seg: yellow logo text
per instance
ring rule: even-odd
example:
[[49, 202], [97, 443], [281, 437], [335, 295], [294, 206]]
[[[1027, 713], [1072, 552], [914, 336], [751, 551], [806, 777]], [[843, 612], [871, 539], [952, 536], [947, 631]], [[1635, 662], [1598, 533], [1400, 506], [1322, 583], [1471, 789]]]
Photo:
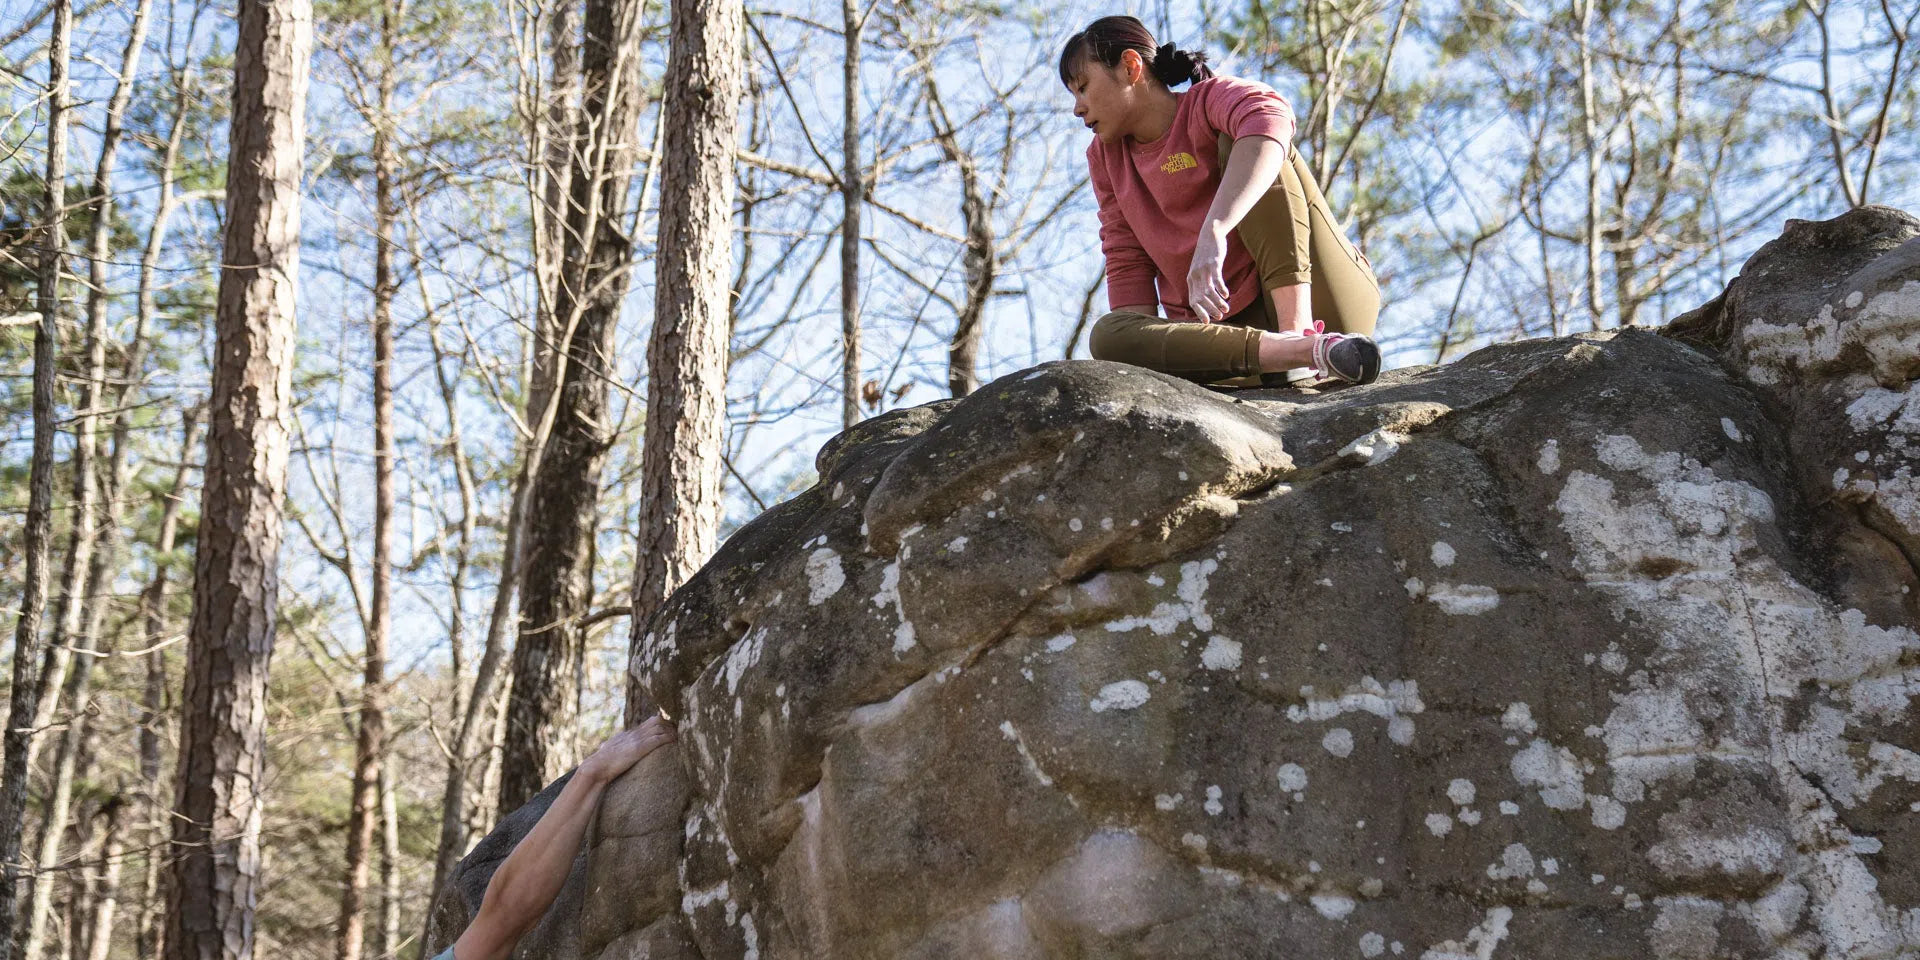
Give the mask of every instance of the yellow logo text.
[[1160, 168], [1164, 173], [1173, 174], [1184, 170], [1196, 168], [1198, 164], [1194, 156], [1189, 153], [1181, 152], [1169, 156]]

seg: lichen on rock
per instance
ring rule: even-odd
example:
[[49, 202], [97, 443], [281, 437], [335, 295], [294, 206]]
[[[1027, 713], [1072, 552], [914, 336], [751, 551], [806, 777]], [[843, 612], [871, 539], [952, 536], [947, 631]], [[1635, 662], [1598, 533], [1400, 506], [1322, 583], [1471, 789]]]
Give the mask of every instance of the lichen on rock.
[[[959, 957], [1892, 958], [1920, 952], [1920, 637], [1915, 634], [1920, 526], [1920, 220], [1870, 207], [1822, 224], [1797, 224], [1758, 254], [1725, 294], [1662, 334], [1637, 329], [1492, 346], [1444, 367], [1402, 369], [1363, 389], [1223, 393], [1098, 360], [1048, 364], [1002, 378], [967, 399], [887, 414], [842, 435], [821, 452], [817, 485], [742, 528], [652, 622], [632, 668], [682, 725], [681, 743], [614, 787], [568, 896], [522, 956], [613, 958]], [[529, 817], [485, 842], [453, 882], [473, 890]], [[445, 897], [446, 932], [478, 898]]]

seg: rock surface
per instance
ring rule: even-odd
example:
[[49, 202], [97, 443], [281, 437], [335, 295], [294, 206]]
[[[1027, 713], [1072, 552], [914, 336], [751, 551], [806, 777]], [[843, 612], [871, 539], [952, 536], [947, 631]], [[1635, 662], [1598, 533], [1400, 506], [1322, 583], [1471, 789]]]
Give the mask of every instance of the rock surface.
[[[875, 417], [826, 446], [817, 486], [743, 527], [655, 621], [634, 667], [682, 726], [682, 742], [615, 786], [566, 897], [521, 956], [600, 958], [1412, 957], [1417, 958], [1884, 958], [1920, 955], [1920, 597], [1920, 388], [1920, 219], [1873, 207], [1824, 223], [1793, 222], [1718, 299], [1658, 334], [1641, 330], [1490, 346], [1446, 367], [1396, 371], [1367, 389], [1217, 393], [1139, 369], [1093, 361], [1053, 363], [1001, 379], [969, 398]], [[468, 858], [443, 901], [440, 936], [455, 934], [527, 818], [507, 823]]]

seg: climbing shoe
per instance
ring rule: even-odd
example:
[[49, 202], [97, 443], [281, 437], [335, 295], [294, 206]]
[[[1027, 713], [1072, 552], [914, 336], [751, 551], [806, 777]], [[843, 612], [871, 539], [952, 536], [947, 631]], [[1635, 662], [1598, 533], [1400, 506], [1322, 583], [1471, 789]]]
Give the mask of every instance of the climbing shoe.
[[1380, 374], [1382, 356], [1377, 344], [1368, 337], [1333, 333], [1317, 335], [1313, 344], [1313, 365], [1323, 376], [1351, 383], [1366, 384], [1374, 382]]
[[1262, 374], [1263, 387], [1309, 387], [1315, 385], [1315, 378], [1359, 384], [1373, 383], [1380, 374], [1382, 356], [1376, 343], [1368, 337], [1326, 332], [1323, 322], [1315, 320], [1308, 332], [1286, 332], [1279, 336], [1302, 338], [1311, 341], [1311, 370], [1301, 368]]

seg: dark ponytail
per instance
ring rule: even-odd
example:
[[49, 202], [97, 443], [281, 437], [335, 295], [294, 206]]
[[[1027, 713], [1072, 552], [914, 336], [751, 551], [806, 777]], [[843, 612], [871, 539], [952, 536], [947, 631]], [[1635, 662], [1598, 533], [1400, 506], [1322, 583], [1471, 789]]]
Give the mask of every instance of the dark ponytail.
[[1154, 37], [1137, 18], [1120, 15], [1100, 18], [1069, 39], [1064, 46], [1059, 60], [1059, 75], [1063, 84], [1071, 85], [1072, 79], [1087, 62], [1098, 63], [1109, 68], [1118, 66], [1125, 50], [1135, 50], [1147, 65], [1150, 74], [1166, 86], [1207, 79], [1214, 75], [1207, 65], [1207, 55], [1201, 52], [1180, 50], [1172, 43], [1156, 46]]
[[1203, 52], [1178, 50], [1174, 44], [1168, 43], [1157, 48], [1151, 64], [1151, 73], [1169, 87], [1190, 81], [1204, 80], [1214, 76], [1207, 64], [1208, 56]]

